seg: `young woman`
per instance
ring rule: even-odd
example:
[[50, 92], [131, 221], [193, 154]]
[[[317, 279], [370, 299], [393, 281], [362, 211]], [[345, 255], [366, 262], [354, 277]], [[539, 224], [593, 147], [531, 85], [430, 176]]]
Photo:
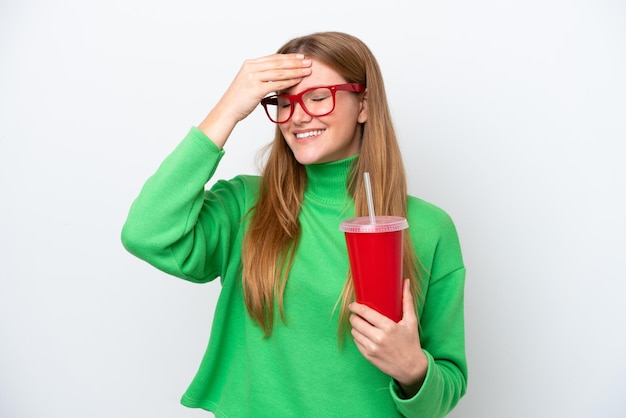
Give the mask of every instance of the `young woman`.
[[[203, 121], [190, 132], [147, 181], [132, 206], [122, 232], [122, 241], [127, 250], [167, 273], [199, 284], [220, 277], [222, 285], [208, 347], [194, 380], [182, 398], [183, 405], [205, 409], [220, 417], [393, 417], [437, 417], [446, 415], [466, 392], [467, 370], [464, 343], [463, 297], [465, 270], [454, 223], [444, 211], [408, 194], [402, 160], [392, 124], [380, 69], [370, 50], [358, 38], [339, 32], [324, 32], [293, 39], [272, 55], [245, 61], [229, 88]], [[354, 301], [344, 234], [338, 228], [342, 219], [367, 215], [367, 203], [362, 178], [365, 171], [370, 172], [377, 214], [407, 217], [409, 225], [404, 244], [403, 318], [397, 323], [366, 306]], [[247, 117], [261, 103], [277, 129], [261, 176], [240, 175], [228, 181], [220, 180], [205, 189], [224, 153], [223, 148], [237, 123]]]

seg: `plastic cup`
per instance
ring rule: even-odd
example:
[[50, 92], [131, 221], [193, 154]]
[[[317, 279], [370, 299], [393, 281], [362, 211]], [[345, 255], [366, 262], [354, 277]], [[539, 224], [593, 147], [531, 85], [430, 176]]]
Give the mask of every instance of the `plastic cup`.
[[339, 229], [345, 232], [350, 267], [353, 279], [356, 301], [366, 305], [398, 323], [402, 317], [402, 271], [403, 237], [404, 230], [408, 228], [408, 222], [404, 217], [384, 216], [376, 216], [374, 225], [368, 217], [360, 217], [348, 219], [341, 222]]

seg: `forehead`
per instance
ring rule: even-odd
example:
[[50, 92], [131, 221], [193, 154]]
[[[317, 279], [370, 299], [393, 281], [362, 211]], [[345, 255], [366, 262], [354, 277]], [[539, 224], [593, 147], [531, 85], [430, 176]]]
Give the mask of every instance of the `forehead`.
[[310, 75], [303, 78], [301, 82], [297, 84], [288, 90], [287, 93], [294, 94], [311, 87], [341, 84], [347, 81], [336, 71], [327, 65], [313, 58], [311, 67], [312, 71]]

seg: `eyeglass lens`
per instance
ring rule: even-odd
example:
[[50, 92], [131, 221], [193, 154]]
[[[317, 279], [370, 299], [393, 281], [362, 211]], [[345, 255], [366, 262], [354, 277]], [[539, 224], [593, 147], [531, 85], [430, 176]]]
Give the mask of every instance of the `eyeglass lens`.
[[[334, 107], [334, 96], [331, 90], [325, 86], [307, 91], [301, 96], [300, 104], [305, 112], [312, 116], [323, 116], [331, 112]], [[289, 98], [281, 95], [277, 95], [275, 100], [266, 102], [268, 114], [275, 122], [282, 123], [289, 119], [292, 113], [292, 109], [296, 104]]]

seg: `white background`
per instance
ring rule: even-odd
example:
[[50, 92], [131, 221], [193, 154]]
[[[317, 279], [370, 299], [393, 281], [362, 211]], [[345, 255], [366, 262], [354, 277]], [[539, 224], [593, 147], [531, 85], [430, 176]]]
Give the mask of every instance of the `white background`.
[[[469, 392], [451, 416], [488, 418], [625, 417], [626, 409], [625, 197], [626, 83], [626, 5], [623, 0], [433, 1], [389, 1], [241, 2], [125, 0], [91, 1], [2, 0], [0, 7], [0, 412], [1, 418], [184, 417], [209, 415], [177, 404], [197, 368], [207, 341], [219, 284], [194, 285], [167, 276], [124, 252], [118, 237], [128, 209], [144, 181], [193, 125], [199, 122], [229, 84], [244, 59], [270, 54], [291, 37], [319, 30], [341, 30], [359, 36], [370, 46], [381, 64], [410, 179], [410, 192], [445, 208], [457, 222], [468, 270], [466, 293], [467, 349], [470, 368]], [[216, 176], [227, 178], [242, 172], [255, 173], [255, 151], [271, 139], [273, 128], [259, 108], [235, 130]]]

